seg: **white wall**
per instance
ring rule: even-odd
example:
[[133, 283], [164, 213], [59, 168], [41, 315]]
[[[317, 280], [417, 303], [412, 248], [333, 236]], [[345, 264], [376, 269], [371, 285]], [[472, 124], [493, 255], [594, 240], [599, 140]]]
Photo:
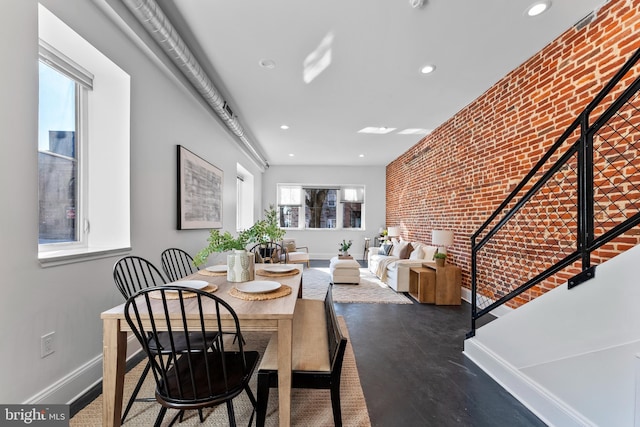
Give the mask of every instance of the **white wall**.
[[[99, 313], [123, 301], [112, 280], [111, 269], [116, 257], [46, 268], [40, 267], [37, 258], [38, 226], [37, 161], [38, 67], [37, 1], [33, 0], [4, 0], [0, 6], [0, 24], [4, 34], [11, 35], [0, 44], [0, 54], [5, 60], [0, 70], [1, 97], [0, 102], [0, 196], [3, 201], [0, 217], [2, 228], [0, 243], [1, 280], [0, 313], [0, 387], [0, 403], [68, 403], [101, 377], [102, 329]], [[206, 244], [207, 230], [176, 231], [176, 145], [182, 145], [224, 170], [223, 228], [235, 231], [235, 185], [236, 163], [240, 163], [254, 175], [257, 189], [262, 188], [262, 173], [236, 146], [227, 133], [204, 106], [137, 48], [95, 4], [85, 0], [43, 0], [41, 3], [131, 76], [131, 234], [132, 253], [148, 258], [159, 265], [159, 254], [165, 247], [176, 246], [194, 253]], [[55, 354], [40, 359], [40, 336], [52, 331], [56, 331]], [[262, 206], [261, 194], [257, 193], [256, 206]]]
[[270, 204], [277, 205], [277, 183], [284, 183], [350, 185], [365, 185], [365, 230], [288, 230], [285, 238], [295, 238], [298, 245], [308, 246], [312, 259], [327, 259], [337, 255], [340, 242], [344, 239], [353, 241], [353, 245], [349, 252], [358, 259], [362, 257], [365, 237], [371, 238], [371, 244], [380, 227], [385, 226], [386, 192], [386, 166], [370, 167], [341, 166], [272, 166], [264, 173], [263, 184], [263, 206], [267, 208]]
[[640, 292], [638, 281], [640, 274], [640, 245], [596, 267], [595, 278], [569, 290], [566, 284], [555, 289], [478, 329], [475, 338], [465, 341], [465, 354], [469, 357], [548, 424], [558, 426], [634, 426], [636, 403], [636, 386], [637, 356], [640, 352], [640, 317], [638, 307]]

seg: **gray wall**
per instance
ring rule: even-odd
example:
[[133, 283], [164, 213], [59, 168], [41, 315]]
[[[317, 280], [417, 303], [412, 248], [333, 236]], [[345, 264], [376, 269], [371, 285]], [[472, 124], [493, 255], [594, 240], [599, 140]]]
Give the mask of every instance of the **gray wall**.
[[301, 246], [308, 246], [312, 259], [327, 259], [338, 254], [339, 243], [343, 240], [353, 239], [353, 244], [350, 253], [360, 260], [363, 253], [364, 237], [370, 237], [373, 245], [373, 238], [378, 232], [379, 228], [385, 225], [385, 182], [386, 167], [382, 166], [361, 167], [349, 166], [272, 166], [265, 172], [263, 180], [263, 206], [267, 207], [271, 204], [277, 205], [277, 183], [283, 183], [353, 185], [365, 185], [365, 230], [295, 230], [287, 231], [286, 238], [296, 238], [296, 243]]
[[[11, 38], [0, 44], [0, 54], [6, 65], [1, 67], [0, 138], [0, 196], [4, 202], [0, 215], [2, 230], [0, 242], [0, 260], [2, 268], [0, 307], [0, 403], [69, 403], [102, 376], [102, 326], [99, 313], [123, 301], [116, 289], [110, 273], [115, 257], [46, 268], [40, 267], [37, 257], [38, 224], [37, 120], [38, 116], [38, 51], [37, 0], [4, 0], [1, 6], [0, 25]], [[227, 133], [204, 106], [131, 42], [96, 5], [103, 1], [69, 0], [43, 0], [45, 6], [131, 76], [131, 253], [148, 258], [159, 265], [159, 253], [168, 246], [181, 247], [193, 253], [206, 244], [207, 230], [176, 231], [176, 145], [182, 145], [224, 170], [223, 229], [235, 231], [235, 176], [238, 161], [256, 177], [256, 218], [261, 214], [262, 175], [255, 165], [238, 149]], [[40, 337], [51, 331], [56, 331], [55, 354], [40, 359]]]

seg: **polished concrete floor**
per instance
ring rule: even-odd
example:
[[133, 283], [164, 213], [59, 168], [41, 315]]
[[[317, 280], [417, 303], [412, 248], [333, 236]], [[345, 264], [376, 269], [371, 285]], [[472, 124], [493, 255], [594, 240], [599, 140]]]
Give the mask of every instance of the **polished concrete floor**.
[[[464, 303], [460, 306], [438, 306], [416, 303], [409, 305], [387, 304], [336, 304], [336, 313], [345, 316], [372, 425], [393, 427], [400, 426], [489, 426], [493, 427], [544, 426], [546, 425], [462, 354], [464, 337], [470, 328], [470, 304]], [[326, 267], [327, 261], [314, 261], [311, 266]]]

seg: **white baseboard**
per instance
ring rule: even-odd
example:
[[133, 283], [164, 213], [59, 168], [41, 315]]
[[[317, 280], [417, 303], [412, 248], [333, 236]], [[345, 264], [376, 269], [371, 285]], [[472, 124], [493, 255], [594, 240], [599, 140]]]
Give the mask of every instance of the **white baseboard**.
[[[59, 380], [42, 390], [38, 393], [25, 401], [23, 404], [71, 404], [90, 390], [102, 380], [103, 370], [103, 356], [100, 354]], [[127, 342], [127, 361], [141, 350], [141, 348], [134, 335], [129, 335]]]
[[497, 356], [475, 339], [465, 339], [463, 354], [477, 365], [539, 418], [549, 426], [568, 427], [595, 427], [597, 426], [557, 397], [522, 373], [516, 368]]

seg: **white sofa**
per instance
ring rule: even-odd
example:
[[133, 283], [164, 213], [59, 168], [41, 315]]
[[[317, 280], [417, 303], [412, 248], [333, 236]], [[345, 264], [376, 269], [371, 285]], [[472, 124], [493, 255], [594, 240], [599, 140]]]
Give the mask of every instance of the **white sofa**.
[[[423, 244], [418, 242], [396, 242], [388, 255], [383, 255], [379, 253], [381, 247], [370, 247], [368, 255], [368, 269], [380, 279], [397, 292], [409, 292], [409, 272], [411, 267], [420, 267], [424, 264], [429, 263], [435, 265], [433, 256], [437, 251], [437, 247]], [[406, 258], [406, 254], [402, 252], [404, 244], [411, 244], [411, 250]]]

